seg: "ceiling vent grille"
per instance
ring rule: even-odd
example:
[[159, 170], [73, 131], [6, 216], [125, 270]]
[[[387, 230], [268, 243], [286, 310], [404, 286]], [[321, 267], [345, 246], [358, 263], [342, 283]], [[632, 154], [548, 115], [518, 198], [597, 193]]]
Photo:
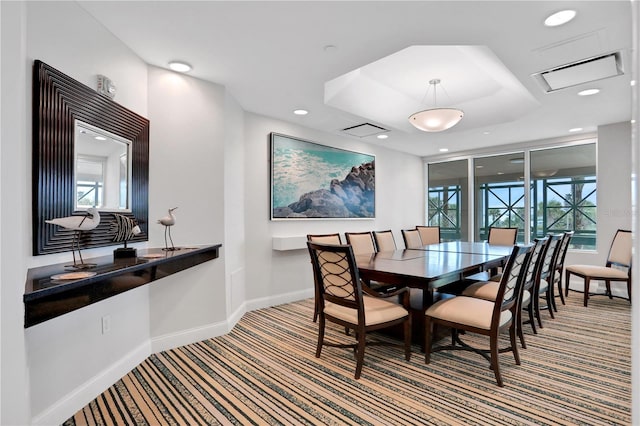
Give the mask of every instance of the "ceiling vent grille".
[[621, 52], [615, 52], [604, 55], [590, 58], [537, 73], [532, 76], [546, 93], [550, 93], [556, 91], [586, 83], [616, 76], [624, 74], [622, 63]]
[[357, 125], [353, 126], [342, 129], [341, 131], [349, 135], [361, 138], [388, 132], [388, 130], [379, 126], [374, 125], [369, 123], [364, 123]]

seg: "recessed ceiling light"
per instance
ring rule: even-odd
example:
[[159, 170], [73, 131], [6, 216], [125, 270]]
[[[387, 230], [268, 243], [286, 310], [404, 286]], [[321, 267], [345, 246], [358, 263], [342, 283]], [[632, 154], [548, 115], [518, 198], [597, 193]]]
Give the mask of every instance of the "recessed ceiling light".
[[439, 151], [442, 152], [447, 152], [450, 150], [447, 148], [440, 148]]
[[504, 172], [497, 172], [497, 175], [504, 175]]
[[385, 134], [381, 134], [376, 137], [379, 139], [387, 139], [388, 137], [389, 136]]
[[635, 124], [636, 122], [635, 118], [634, 120], [633, 118], [630, 122], [632, 123], [630, 124]]
[[576, 10], [562, 10], [551, 15], [544, 20], [544, 25], [549, 27], [553, 27], [562, 25], [572, 20], [576, 15]]
[[296, 115], [307, 115], [308, 113], [308, 111], [304, 109], [297, 109], [292, 112]]
[[579, 96], [588, 96], [596, 94], [600, 92], [600, 90], [598, 89], [592, 88], [594, 89], [586, 89], [579, 92], [578, 93]]
[[583, 128], [579, 127], [575, 127], [577, 128], [573, 128], [569, 129], [569, 132], [578, 132], [583, 130]]
[[192, 69], [191, 65], [188, 64], [184, 62], [178, 61], [172, 61], [168, 63], [169, 68], [174, 71], [179, 72], [185, 73], [191, 71]]
[[107, 139], [106, 138], [102, 136], [95, 136], [94, 138], [97, 140], [103, 141]]
[[484, 131], [483, 133], [484, 135], [488, 135], [492, 132], [488, 131]]
[[630, 83], [631, 86], [635, 86], [636, 84], [636, 80], [631, 80]]

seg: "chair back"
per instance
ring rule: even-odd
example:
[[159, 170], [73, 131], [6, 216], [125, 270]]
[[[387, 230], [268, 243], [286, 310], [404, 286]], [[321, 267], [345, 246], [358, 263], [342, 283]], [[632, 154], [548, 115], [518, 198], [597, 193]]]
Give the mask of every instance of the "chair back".
[[[510, 323], [515, 317], [518, 306], [518, 302], [521, 298], [524, 283], [530, 263], [532, 248], [531, 246], [525, 246], [515, 245], [507, 263], [504, 268], [497, 295], [492, 320], [492, 328], [503, 326]], [[510, 315], [511, 319], [504, 316]], [[511, 311], [508, 315], [505, 311]]]
[[546, 252], [548, 238], [535, 238], [532, 248], [530, 263], [523, 286], [523, 290], [529, 290], [533, 288], [536, 281], [540, 274], [543, 259]]
[[374, 232], [374, 238], [376, 246], [378, 252], [393, 251], [397, 249], [397, 248], [393, 234], [391, 230], [387, 230], [385, 231], [378, 231]]
[[343, 244], [339, 233], [334, 233], [332, 234], [307, 234], [307, 240], [313, 242], [325, 244], [333, 244], [338, 245]]
[[556, 261], [556, 269], [561, 271], [563, 268], [570, 241], [574, 234], [574, 230], [569, 232], [565, 232], [559, 244], [559, 252], [558, 257]]
[[489, 244], [501, 245], [510, 246], [516, 244], [518, 228], [508, 228], [490, 227], [489, 231], [488, 240]]
[[632, 257], [632, 236], [631, 231], [618, 229], [615, 235], [610, 248], [606, 266], [617, 266], [631, 269]]
[[436, 244], [440, 243], [440, 226], [415, 226], [418, 231], [423, 245]]
[[353, 251], [355, 255], [376, 253], [376, 251], [373, 236], [371, 232], [351, 232], [349, 233], [345, 233], [346, 239], [348, 244], [351, 244]]
[[325, 302], [333, 303], [350, 308], [358, 310], [358, 318], [364, 323], [363, 297], [361, 283], [351, 245], [336, 245], [307, 242], [315, 277], [316, 293], [319, 297], [319, 304], [320, 312], [324, 312]]
[[540, 278], [549, 281], [552, 279], [555, 272], [555, 266], [558, 253], [559, 245], [562, 236], [558, 234], [558, 235], [549, 234], [547, 238], [548, 238], [547, 247], [540, 273]]
[[411, 229], [409, 230], [402, 230], [403, 240], [407, 249], [417, 249], [422, 248], [423, 244], [418, 229]]

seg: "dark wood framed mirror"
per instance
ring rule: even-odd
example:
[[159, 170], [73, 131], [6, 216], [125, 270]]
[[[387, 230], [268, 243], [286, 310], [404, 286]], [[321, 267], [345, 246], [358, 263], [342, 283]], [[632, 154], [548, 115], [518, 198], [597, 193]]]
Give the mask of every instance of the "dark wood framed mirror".
[[45, 222], [50, 219], [87, 214], [81, 209], [76, 209], [77, 199], [75, 136], [78, 122], [103, 131], [107, 135], [115, 135], [130, 142], [128, 163], [130, 167], [126, 179], [126, 207], [118, 210], [99, 209], [101, 221], [97, 228], [80, 234], [80, 248], [89, 248], [123, 244], [115, 241], [112, 229], [115, 213], [136, 218], [142, 231], [128, 242], [148, 241], [148, 202], [149, 120], [131, 111], [85, 85], [75, 80], [41, 61], [35, 60], [33, 72], [33, 176], [32, 180], [33, 254], [40, 255], [67, 251], [71, 251], [73, 232]]

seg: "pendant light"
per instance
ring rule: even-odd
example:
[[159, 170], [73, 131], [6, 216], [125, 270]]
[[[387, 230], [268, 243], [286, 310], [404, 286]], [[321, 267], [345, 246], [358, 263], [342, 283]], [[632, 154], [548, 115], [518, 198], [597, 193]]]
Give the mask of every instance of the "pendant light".
[[438, 132], [446, 130], [454, 126], [463, 118], [464, 114], [462, 110], [455, 108], [438, 108], [436, 102], [436, 86], [441, 83], [440, 79], [433, 79], [428, 82], [433, 88], [434, 104], [434, 108], [420, 111], [413, 114], [408, 118], [411, 124], [420, 130], [430, 132]]

